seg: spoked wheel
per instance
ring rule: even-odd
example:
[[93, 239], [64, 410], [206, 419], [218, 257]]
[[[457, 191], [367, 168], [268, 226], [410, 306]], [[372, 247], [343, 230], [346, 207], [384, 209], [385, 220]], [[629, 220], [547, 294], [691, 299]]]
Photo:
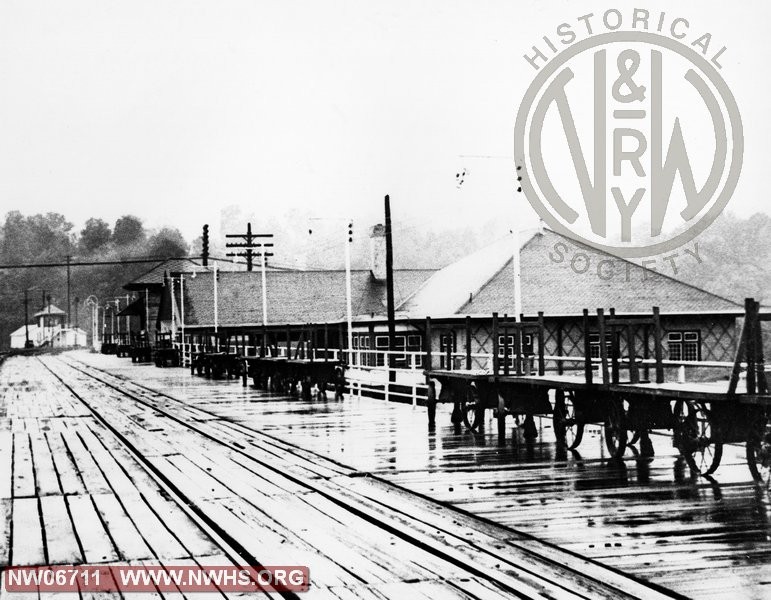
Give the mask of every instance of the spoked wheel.
[[577, 448], [581, 443], [584, 431], [584, 423], [577, 421], [575, 406], [572, 393], [566, 392], [563, 399], [558, 399], [555, 405], [553, 417], [553, 425], [558, 441], [564, 442], [565, 446], [571, 450]]
[[613, 458], [621, 458], [626, 450], [627, 438], [626, 421], [623, 401], [619, 400], [610, 400], [608, 403], [608, 416], [604, 427], [606, 447]]
[[481, 403], [476, 387], [472, 385], [467, 386], [465, 398], [460, 401], [460, 408], [463, 422], [468, 429], [473, 432], [477, 432], [480, 430], [484, 415], [484, 408]]
[[771, 489], [771, 421], [766, 420], [761, 426], [756, 428], [751, 432], [746, 445], [746, 455], [749, 468], [754, 479], [766, 489]]
[[692, 471], [700, 475], [711, 475], [718, 467], [722, 457], [723, 444], [715, 439], [715, 429], [711, 413], [704, 404], [699, 402], [678, 400], [675, 406], [675, 418], [676, 424], [675, 443]]

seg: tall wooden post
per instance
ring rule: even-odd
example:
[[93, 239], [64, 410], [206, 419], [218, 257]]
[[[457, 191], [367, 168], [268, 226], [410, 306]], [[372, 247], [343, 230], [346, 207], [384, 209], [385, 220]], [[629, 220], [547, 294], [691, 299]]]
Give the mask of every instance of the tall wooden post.
[[508, 315], [504, 314], [503, 318], [504, 324], [502, 329], [503, 341], [503, 375], [507, 377], [510, 373], [509, 361], [510, 355], [509, 332], [506, 322], [508, 318]]
[[753, 299], [747, 298], [745, 301], [745, 306], [747, 338], [747, 344], [746, 361], [747, 365], [746, 376], [746, 390], [748, 395], [753, 395], [757, 392], [756, 381], [756, 340], [757, 342], [756, 330], [758, 325], [755, 312], [755, 303]]
[[636, 346], [635, 342], [634, 329], [631, 324], [627, 324], [626, 328], [628, 352], [629, 356], [630, 382], [635, 384], [640, 382], [638, 366], [636, 362]]
[[71, 288], [71, 269], [70, 265], [71, 259], [70, 255], [66, 255], [67, 270], [66, 274], [67, 278], [67, 312], [66, 327], [70, 329], [71, 323], [71, 302], [70, 298]]
[[606, 337], [606, 332], [604, 310], [600, 308], [597, 309], [598, 323], [598, 329], [600, 344], [601, 370], [602, 376], [602, 384], [608, 384], [610, 379], [608, 364], [608, 359], [607, 346], [605, 341]]
[[[563, 348], [564, 344], [563, 339], [563, 332], [562, 321], [558, 320], [556, 323], [556, 357], [563, 357]], [[557, 371], [558, 375], [562, 375], [564, 371], [564, 366], [563, 361], [559, 360], [557, 362]]]
[[538, 344], [539, 348], [538, 361], [538, 374], [541, 376], [545, 375], [545, 338], [544, 331], [545, 327], [543, 311], [538, 311]]
[[[386, 280], [387, 302], [388, 336], [388, 348], [389, 352], [388, 356], [387, 365], [390, 369], [393, 365], [393, 354], [391, 354], [395, 349], [395, 307], [394, 292], [393, 269], [393, 254], [392, 229], [390, 203], [390, 198], [387, 194], [384, 199], [385, 205], [385, 227], [386, 249]], [[395, 382], [396, 378], [396, 372], [389, 370], [389, 382]]]
[[591, 385], [593, 382], [593, 367], [591, 355], [590, 329], [589, 320], [589, 314], [588, 309], [583, 309], [583, 320], [584, 354], [584, 361], [585, 383]]
[[760, 303], [753, 300], [754, 306], [754, 316], [756, 324], [755, 328], [756, 338], [756, 355], [757, 381], [758, 394], [768, 394], [768, 384], [765, 372], [765, 362], [760, 315]]
[[436, 391], [430, 375], [432, 368], [432, 341], [431, 318], [426, 316], [425, 336], [424, 339], [426, 383], [428, 388], [427, 397], [427, 408], [428, 424], [429, 430], [433, 430], [435, 427], [436, 403], [437, 405]]
[[431, 319], [430, 317], [426, 317], [426, 322], [424, 343], [425, 355], [425, 364], [424, 366], [426, 371], [429, 372], [432, 370], [432, 342]]
[[[620, 375], [619, 361], [620, 349], [619, 340], [615, 326], [610, 327], [611, 343], [611, 379], [614, 384], [619, 383]], [[610, 318], [615, 320], [615, 308], [610, 308]]]
[[472, 355], [471, 318], [470, 316], [466, 316], [465, 321], [465, 338], [466, 346], [465, 350], [466, 354], [466, 370], [471, 370], [472, 366]]
[[664, 373], [662, 353], [662, 332], [659, 307], [655, 306], [653, 308], [654, 332], [654, 345], [655, 369], [656, 383], [664, 383]]

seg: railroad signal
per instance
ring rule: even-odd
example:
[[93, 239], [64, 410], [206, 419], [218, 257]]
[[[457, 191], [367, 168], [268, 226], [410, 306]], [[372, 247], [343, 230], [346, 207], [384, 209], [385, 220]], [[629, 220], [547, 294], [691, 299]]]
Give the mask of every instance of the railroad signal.
[[202, 260], [203, 266], [208, 266], [209, 248], [209, 227], [208, 223], [203, 225], [202, 240]]

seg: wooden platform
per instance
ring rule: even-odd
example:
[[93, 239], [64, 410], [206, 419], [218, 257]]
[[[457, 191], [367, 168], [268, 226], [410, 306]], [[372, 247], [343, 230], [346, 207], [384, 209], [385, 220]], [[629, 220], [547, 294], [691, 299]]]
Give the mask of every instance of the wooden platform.
[[[368, 477], [362, 470], [261, 431], [265, 423], [251, 427], [222, 413], [239, 408], [276, 405], [275, 400], [234, 383], [218, 383], [190, 377], [186, 370], [157, 369], [99, 355], [80, 355], [104, 367], [120, 363], [125, 378], [56, 357], [11, 359], [0, 369], [0, 496], [5, 517], [0, 544], [0, 564], [95, 563], [194, 563], [232, 562], [236, 554], [268, 564], [308, 564], [314, 588], [306, 597], [359, 598], [660, 598], [664, 594], [605, 567], [516, 531], [474, 517], [387, 482], [384, 478]], [[336, 413], [323, 409], [313, 416], [330, 441], [345, 444], [346, 432], [323, 418]], [[284, 402], [283, 419], [290, 428], [300, 402]], [[191, 399], [190, 391], [221, 405], [218, 412]], [[159, 383], [157, 392], [144, 386]], [[230, 401], [218, 402], [223, 392]]]
[[655, 459], [639, 459], [629, 451], [622, 462], [608, 460], [601, 428], [588, 427], [580, 453], [561, 452], [553, 442], [550, 419], [539, 420], [539, 442], [529, 447], [515, 428], [512, 436], [518, 443], [499, 447], [492, 419], [488, 422], [485, 436], [456, 431], [450, 424], [448, 404], [439, 407], [437, 431], [427, 434], [425, 410], [358, 397], [340, 402], [288, 400], [233, 383], [217, 383], [191, 378], [181, 371], [167, 371], [127, 364], [112, 357], [85, 355], [84, 360], [185, 401], [186, 405], [218, 416], [229, 424], [308, 450], [311, 456], [338, 461], [360, 472], [368, 474], [555, 544], [608, 565], [661, 584], [689, 596], [703, 598], [764, 598], [771, 576], [771, 498], [752, 483], [741, 446], [726, 446], [723, 465], [713, 479], [692, 477], [668, 436], [654, 435]]

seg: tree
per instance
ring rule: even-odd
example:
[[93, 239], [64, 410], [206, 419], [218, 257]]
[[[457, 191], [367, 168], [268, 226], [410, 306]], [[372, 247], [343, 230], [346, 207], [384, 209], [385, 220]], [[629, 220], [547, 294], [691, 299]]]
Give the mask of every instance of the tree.
[[108, 223], [101, 219], [91, 218], [86, 222], [84, 229], [81, 230], [79, 244], [81, 250], [86, 253], [91, 253], [100, 248], [109, 242], [112, 234]]
[[146, 235], [142, 221], [138, 218], [132, 215], [125, 215], [117, 220], [114, 227], [112, 238], [116, 245], [124, 246], [145, 240]]
[[165, 257], [176, 257], [187, 256], [189, 251], [189, 247], [182, 235], [177, 229], [163, 228], [150, 238], [148, 245], [148, 254], [152, 256]]
[[12, 211], [7, 214], [3, 227], [2, 244], [0, 248], [0, 254], [4, 262], [44, 261], [63, 257], [71, 252], [74, 241], [71, 231], [73, 226], [63, 215], [56, 213], [39, 214], [30, 216], [24, 216], [18, 211]]

